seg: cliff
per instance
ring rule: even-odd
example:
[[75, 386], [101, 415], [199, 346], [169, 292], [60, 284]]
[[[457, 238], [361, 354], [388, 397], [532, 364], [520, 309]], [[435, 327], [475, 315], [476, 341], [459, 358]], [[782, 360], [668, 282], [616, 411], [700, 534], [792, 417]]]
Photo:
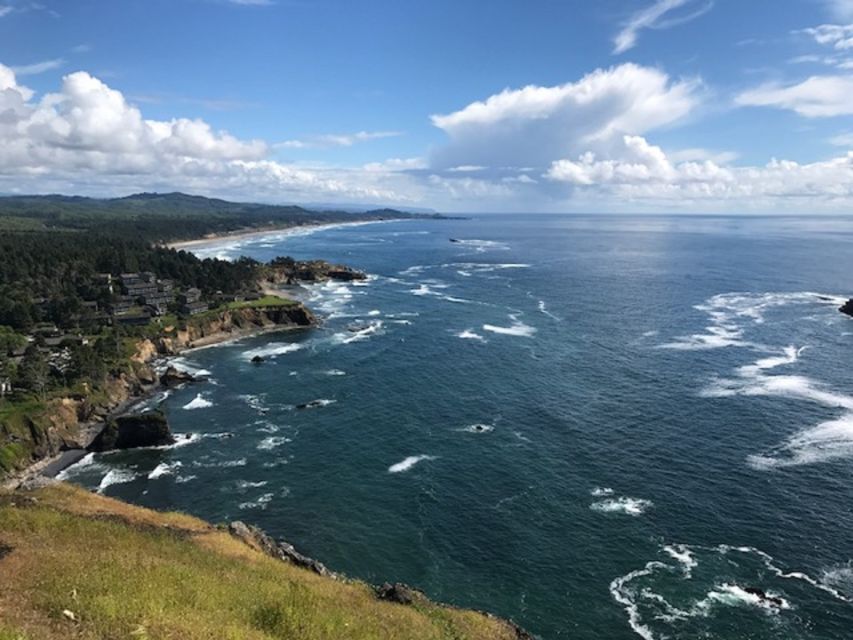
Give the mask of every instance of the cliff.
[[207, 640], [211, 638], [328, 640], [344, 638], [351, 640], [519, 640], [532, 638], [513, 624], [485, 613], [439, 605], [404, 585], [385, 585], [377, 589], [358, 581], [324, 575], [277, 552], [280, 547], [258, 530], [234, 522], [230, 528], [216, 527], [187, 515], [149, 511], [57, 482], [33, 491], [0, 494], [0, 634], [0, 638], [55, 640], [69, 638], [173, 638], [179, 640]]
[[0, 409], [0, 478], [71, 449], [87, 448], [103, 427], [103, 423], [110, 415], [119, 414], [157, 387], [159, 381], [150, 363], [156, 358], [173, 355], [190, 348], [218, 343], [265, 331], [313, 327], [318, 321], [304, 305], [282, 299], [274, 304], [247, 303], [243, 306], [210, 312], [188, 319], [184, 327], [163, 327], [155, 336], [137, 341], [130, 358], [110, 374], [95, 388], [85, 385], [62, 397], [13, 403]]

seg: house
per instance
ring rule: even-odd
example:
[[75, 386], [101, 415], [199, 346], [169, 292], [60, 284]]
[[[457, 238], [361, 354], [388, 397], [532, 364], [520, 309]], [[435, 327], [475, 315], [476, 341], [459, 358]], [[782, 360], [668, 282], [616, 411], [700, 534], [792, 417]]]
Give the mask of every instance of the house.
[[196, 315], [208, 311], [209, 307], [207, 303], [202, 301], [196, 301], [184, 304], [181, 308], [181, 313], [188, 315]]
[[201, 291], [196, 288], [190, 288], [185, 291], [177, 296], [178, 302], [185, 306], [198, 302], [201, 298]]
[[136, 300], [129, 296], [123, 296], [111, 303], [111, 311], [113, 315], [117, 315], [126, 313], [136, 306]]

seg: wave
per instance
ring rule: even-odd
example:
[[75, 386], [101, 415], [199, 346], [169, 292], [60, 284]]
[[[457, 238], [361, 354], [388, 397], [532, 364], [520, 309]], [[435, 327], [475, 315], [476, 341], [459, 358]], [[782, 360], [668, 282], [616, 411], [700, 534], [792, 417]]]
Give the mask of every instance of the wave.
[[114, 468], [109, 470], [107, 474], [103, 477], [98, 486], [97, 493], [102, 494], [107, 488], [116, 484], [122, 484], [131, 482], [139, 476], [133, 471], [128, 469], [118, 468]]
[[273, 493], [265, 493], [253, 501], [242, 502], [237, 507], [242, 510], [253, 509], [258, 509], [265, 510], [273, 499], [274, 495]]
[[362, 327], [352, 331], [337, 333], [333, 336], [334, 340], [341, 344], [349, 344], [367, 339], [374, 335], [379, 335], [385, 325], [382, 320], [373, 321]]
[[345, 376], [346, 372], [342, 370], [338, 369], [332, 369], [325, 371], [324, 374], [330, 376]]
[[537, 329], [518, 320], [515, 315], [509, 315], [512, 322], [511, 326], [507, 327], [485, 324], [482, 326], [483, 330], [498, 334], [521, 337], [533, 337]]
[[538, 310], [545, 315], [557, 321], [561, 321], [561, 318], [550, 312], [547, 308], [546, 302], [543, 300], [538, 300]]
[[464, 339], [479, 340], [477, 341], [486, 342], [486, 340], [483, 336], [478, 334], [474, 332], [471, 329], [467, 329], [454, 335], [459, 338]]
[[255, 482], [242, 480], [238, 480], [236, 483], [237, 488], [241, 490], [245, 490], [251, 488], [259, 488], [267, 485], [269, 481], [257, 481]]
[[91, 467], [102, 466], [95, 462], [95, 453], [87, 453], [85, 456], [73, 464], [60, 471], [56, 476], [56, 480], [60, 481], [64, 481], [68, 480], [82, 470]]
[[247, 394], [243, 394], [238, 397], [242, 400], [252, 409], [260, 414], [264, 414], [268, 413], [269, 409], [263, 402], [263, 397], [265, 394], [259, 395]]
[[680, 544], [666, 544], [659, 547], [659, 556], [665, 557], [647, 562], [644, 567], [630, 572], [613, 580], [610, 584], [611, 597], [624, 608], [633, 631], [647, 640], [658, 640], [668, 637], [716, 637], [719, 629], [736, 622], [732, 617], [734, 609], [752, 608], [764, 615], [755, 619], [756, 637], [766, 637], [758, 629], [763, 624], [767, 624], [772, 637], [804, 637], [790, 626], [802, 623], [800, 618], [780, 620], [777, 614], [796, 607], [797, 601], [810, 602], [822, 597], [849, 603], [850, 599], [837, 589], [827, 577], [831, 572], [826, 572], [820, 581], [803, 572], [783, 570], [770, 555], [752, 547], [735, 547], [724, 545], [714, 547]]
[[200, 365], [184, 357], [174, 357], [167, 360], [167, 365], [173, 367], [178, 370], [189, 374], [196, 378], [202, 378], [210, 376], [211, 372]]
[[205, 398], [203, 393], [198, 393], [194, 399], [182, 407], [185, 410], [194, 410], [203, 408], [207, 408], [213, 406], [213, 403]]
[[715, 295], [694, 308], [707, 314], [713, 323], [704, 329], [707, 332], [678, 337], [674, 341], [660, 345], [660, 348], [679, 350], [704, 350], [730, 347], [761, 348], [761, 346], [744, 339], [745, 325], [752, 326], [765, 323], [767, 314], [771, 311], [781, 307], [792, 305], [817, 306], [839, 306], [845, 300], [841, 297], [809, 292], [796, 292], [792, 293], [728, 293]]
[[474, 249], [475, 252], [479, 253], [483, 253], [490, 250], [507, 250], [511, 247], [506, 243], [492, 240], [474, 239], [454, 239], [453, 243]]
[[256, 357], [265, 358], [274, 358], [278, 356], [298, 351], [304, 347], [301, 343], [273, 343], [264, 346], [248, 350], [242, 353], [242, 358], [246, 360], [251, 360]]
[[247, 466], [247, 458], [239, 458], [239, 459], [208, 463], [199, 461], [197, 460], [192, 462], [192, 466], [200, 468], [229, 468]]
[[614, 494], [614, 490], [609, 487], [595, 487], [590, 491], [590, 495], [594, 497], [603, 497], [610, 496]]
[[433, 288], [446, 288], [450, 285], [438, 284], [432, 284], [420, 283], [418, 288], [409, 290], [413, 295], [420, 296], [429, 296], [446, 301], [461, 304], [472, 304], [473, 301], [463, 298], [447, 295], [433, 290]]
[[263, 439], [257, 446], [257, 450], [271, 450], [293, 441], [289, 438], [280, 436], [271, 436]]
[[182, 462], [176, 461], [172, 463], [161, 463], [157, 465], [157, 467], [148, 474], [148, 479], [153, 480], [167, 475], [171, 475], [182, 466]]
[[421, 455], [410, 456], [401, 461], [388, 467], [388, 473], [399, 473], [407, 471], [423, 460], [434, 460], [436, 456], [432, 456], [423, 454]]
[[180, 475], [175, 478], [175, 482], [178, 484], [182, 484], [190, 482], [193, 480], [199, 479], [197, 475]]
[[653, 506], [652, 501], [644, 499], [622, 496], [614, 498], [611, 498], [592, 503], [589, 508], [595, 511], [603, 513], [620, 513], [632, 516], [640, 516]]

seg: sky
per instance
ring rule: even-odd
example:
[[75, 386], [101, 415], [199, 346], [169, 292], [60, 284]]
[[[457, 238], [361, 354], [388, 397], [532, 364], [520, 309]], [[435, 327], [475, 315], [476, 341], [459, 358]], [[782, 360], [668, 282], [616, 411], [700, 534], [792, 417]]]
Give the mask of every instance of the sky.
[[369, 204], [465, 212], [853, 213], [853, 0], [115, 0], [0, 0], [0, 193], [64, 193], [107, 197], [143, 191], [181, 191], [236, 200], [281, 203]]

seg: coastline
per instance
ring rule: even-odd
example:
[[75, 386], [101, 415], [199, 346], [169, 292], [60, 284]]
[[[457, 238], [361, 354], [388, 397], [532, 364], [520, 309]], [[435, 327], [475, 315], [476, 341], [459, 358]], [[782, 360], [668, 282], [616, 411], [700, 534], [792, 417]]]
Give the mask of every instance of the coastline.
[[239, 230], [234, 232], [215, 234], [200, 238], [170, 242], [163, 245], [168, 248], [179, 250], [189, 250], [202, 247], [212, 249], [233, 241], [260, 240], [266, 237], [281, 239], [290, 236], [308, 235], [315, 232], [337, 228], [342, 228], [409, 220], [406, 218], [392, 218], [388, 219], [329, 223], [316, 223], [284, 227], [278, 226], [272, 226], [264, 228]]
[[[0, 480], [0, 490], [14, 490], [26, 487], [41, 478], [53, 480], [64, 471], [78, 463], [88, 452], [88, 447], [103, 430], [111, 419], [132, 412], [134, 408], [148, 401], [165, 388], [156, 375], [156, 382], [144, 389], [139, 394], [131, 396], [111, 409], [104, 418], [79, 425], [81, 440], [86, 443], [84, 447], [64, 449], [55, 455], [37, 460], [27, 467]], [[262, 335], [283, 332], [303, 331], [316, 327], [318, 323], [310, 326], [284, 325], [262, 326], [212, 334], [193, 342], [186, 347], [178, 349], [174, 353], [160, 357], [152, 357], [145, 363], [166, 362], [185, 354], [204, 349], [217, 347]], [[200, 378], [199, 383], [205, 381]]]

